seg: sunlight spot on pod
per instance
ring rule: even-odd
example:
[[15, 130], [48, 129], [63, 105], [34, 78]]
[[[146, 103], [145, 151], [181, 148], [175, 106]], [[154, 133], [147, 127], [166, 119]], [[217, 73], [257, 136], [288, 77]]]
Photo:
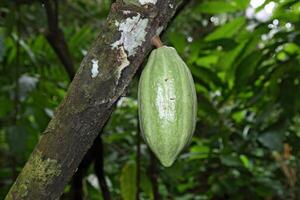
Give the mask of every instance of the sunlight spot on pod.
[[92, 62], [91, 75], [92, 78], [98, 77], [97, 76], [99, 72], [99, 67], [98, 63], [99, 61], [94, 59], [90, 62]]
[[157, 2], [157, 0], [139, 0], [139, 1], [141, 5], [150, 4], [154, 4], [154, 6]]
[[[155, 103], [158, 109], [159, 118], [164, 119], [170, 121], [174, 121], [175, 119], [175, 112], [172, 112], [175, 110], [175, 106], [176, 106], [174, 101], [175, 99], [175, 92], [174, 87], [169, 87], [169, 89], [168, 90], [164, 90], [162, 87], [158, 87], [157, 90], [156, 99]], [[173, 85], [173, 80], [171, 79], [167, 79], [168, 83], [170, 86]], [[169, 99], [171, 101], [166, 102], [165, 99]]]
[[130, 17], [119, 23], [116, 23], [116, 26], [120, 29], [117, 29], [121, 32], [121, 36], [120, 39], [115, 42], [111, 45], [112, 49], [115, 49], [122, 45], [127, 52], [128, 52], [128, 56], [130, 56], [135, 55], [137, 47], [141, 46], [145, 39], [147, 33], [145, 29], [146, 29], [149, 20], [147, 18], [143, 19], [140, 14], [135, 15], [137, 16]]

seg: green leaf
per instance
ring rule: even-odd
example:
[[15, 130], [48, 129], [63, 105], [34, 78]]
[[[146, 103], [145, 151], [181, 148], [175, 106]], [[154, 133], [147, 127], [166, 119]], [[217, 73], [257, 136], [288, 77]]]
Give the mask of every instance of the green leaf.
[[190, 152], [190, 157], [188, 157], [192, 160], [197, 159], [202, 159], [207, 158], [210, 152], [210, 148], [209, 146], [201, 145], [202, 146], [198, 145], [195, 145], [191, 147]]
[[187, 47], [187, 42], [185, 36], [179, 33], [174, 32], [170, 32], [169, 34], [168, 32], [168, 38], [172, 44], [175, 48], [180, 54], [184, 52], [186, 45]]
[[237, 67], [236, 71], [235, 72], [235, 86], [238, 90], [242, 88], [246, 85], [250, 78], [254, 73], [257, 66], [262, 57], [262, 53], [257, 51], [256, 51], [252, 53], [244, 59], [242, 61]]
[[212, 65], [216, 64], [218, 61], [219, 56], [217, 55], [210, 54], [212, 55], [208, 55], [201, 57], [199, 57], [196, 62], [197, 64], [197, 65], [201, 66], [210, 67]]
[[24, 152], [26, 149], [27, 133], [25, 127], [21, 126], [10, 126], [6, 131], [6, 140], [9, 146], [10, 150], [10, 151], [16, 158], [21, 159], [24, 155], [25, 157]]
[[247, 8], [250, 2], [250, 0], [234, 0], [234, 2], [239, 8], [244, 10], [245, 9]]
[[136, 164], [133, 162], [129, 162], [123, 167], [122, 172], [120, 179], [121, 190], [121, 194], [124, 200], [134, 200], [136, 196], [136, 190], [137, 192], [136, 183]]
[[208, 68], [200, 67], [196, 67], [192, 66], [191, 68], [192, 74], [197, 78], [202, 80], [206, 85], [210, 85], [211, 88], [213, 85], [217, 87], [222, 87], [224, 85], [221, 80], [216, 73]]
[[249, 169], [251, 166], [251, 164], [247, 156], [245, 155], [240, 155], [240, 159], [243, 164], [245, 168]]
[[222, 56], [221, 54], [218, 64], [219, 65], [224, 69], [226, 69], [230, 74], [232, 71], [233, 65], [237, 59], [238, 56], [241, 52], [245, 46], [246, 44], [246, 42], [241, 42], [241, 43], [230, 51], [226, 52], [222, 52]]
[[[211, 118], [213, 120], [217, 120], [219, 118], [219, 114], [217, 109], [214, 106], [208, 99], [208, 98], [202, 95], [198, 95], [197, 98], [198, 96], [198, 115], [200, 115], [204, 119]], [[197, 88], [197, 85], [196, 86]]]
[[206, 36], [204, 40], [207, 41], [211, 41], [224, 38], [230, 38], [232, 37], [239, 32], [241, 28], [245, 25], [246, 21], [244, 17], [239, 17], [218, 28], [210, 34], [207, 36]]
[[284, 46], [283, 50], [290, 55], [300, 54], [300, 48], [297, 44], [293, 43], [286, 43]]
[[258, 141], [262, 143], [263, 145], [271, 150], [282, 151], [283, 147], [283, 136], [281, 132], [275, 131], [270, 131], [262, 134], [258, 137]]
[[12, 109], [13, 107], [13, 102], [9, 99], [4, 97], [0, 97], [0, 118], [7, 116]]
[[150, 200], [154, 200], [154, 198], [152, 184], [149, 177], [148, 177], [146, 173], [142, 172], [144, 173], [141, 173], [141, 175], [140, 186], [143, 192], [148, 195]]
[[208, 1], [210, 2], [205, 2], [200, 4], [200, 5], [196, 7], [195, 11], [197, 12], [209, 14], [218, 14], [222, 13], [235, 12], [241, 9], [233, 3], [231, 3], [223, 1]]
[[236, 166], [240, 166], [241, 164], [240, 160], [235, 156], [233, 155], [223, 155], [220, 157], [222, 164], [223, 164], [227, 166], [231, 166], [232, 167]]

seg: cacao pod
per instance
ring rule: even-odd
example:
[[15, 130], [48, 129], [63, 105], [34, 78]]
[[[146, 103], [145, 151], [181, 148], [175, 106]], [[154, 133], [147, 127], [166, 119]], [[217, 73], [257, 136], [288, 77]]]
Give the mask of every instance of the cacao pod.
[[143, 71], [140, 79], [138, 91], [139, 113], [139, 118], [142, 135], [145, 141], [165, 168], [171, 166], [179, 154], [189, 142], [194, 132], [196, 122], [197, 104], [196, 93], [193, 79], [190, 71], [175, 49], [171, 47], [163, 46], [152, 51], [147, 63]]

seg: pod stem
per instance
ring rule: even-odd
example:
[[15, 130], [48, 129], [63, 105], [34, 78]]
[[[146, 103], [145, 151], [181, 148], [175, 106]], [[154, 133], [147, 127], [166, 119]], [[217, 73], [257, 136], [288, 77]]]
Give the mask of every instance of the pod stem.
[[159, 35], [158, 37], [157, 35], [155, 36], [151, 39], [151, 43], [157, 48], [159, 48], [163, 46], [162, 40], [161, 42]]

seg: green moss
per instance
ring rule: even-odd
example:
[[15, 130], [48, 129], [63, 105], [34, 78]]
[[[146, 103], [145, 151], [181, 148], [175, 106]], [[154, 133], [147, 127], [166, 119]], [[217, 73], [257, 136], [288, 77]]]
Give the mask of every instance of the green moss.
[[57, 160], [48, 158], [44, 160], [41, 152], [37, 150], [31, 157], [23, 169], [16, 182], [7, 196], [5, 200], [16, 199], [13, 197], [18, 197], [25, 200], [29, 192], [40, 191], [45, 192], [46, 186], [51, 182], [53, 178], [60, 175], [61, 171], [61, 167]]
[[25, 185], [20, 185], [19, 189], [20, 195], [20, 196], [24, 198], [25, 197], [27, 196], [28, 192], [27, 186], [24, 184]]
[[124, 3], [128, 5], [133, 5], [140, 6], [140, 4], [138, 0], [124, 0]]

